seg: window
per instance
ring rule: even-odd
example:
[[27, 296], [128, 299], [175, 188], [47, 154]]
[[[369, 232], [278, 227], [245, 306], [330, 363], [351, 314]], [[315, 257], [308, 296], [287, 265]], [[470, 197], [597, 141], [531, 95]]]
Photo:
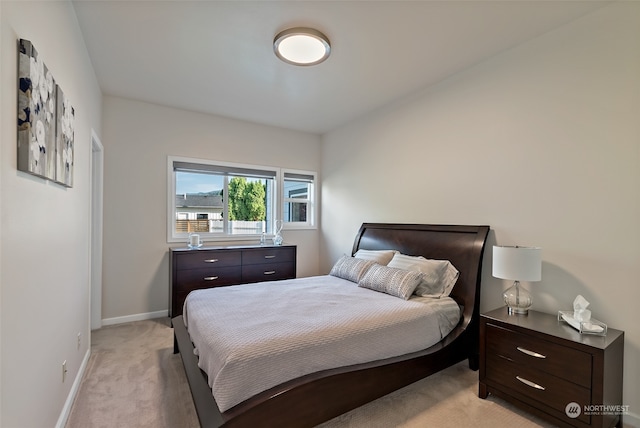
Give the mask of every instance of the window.
[[264, 232], [270, 236], [273, 232], [273, 226], [276, 219], [282, 218], [284, 222], [284, 229], [315, 227], [314, 186], [317, 174], [311, 172], [287, 170], [283, 173], [277, 168], [254, 166], [168, 156], [168, 242], [176, 242], [185, 241], [190, 233], [199, 233], [204, 240], [225, 240], [257, 238]]
[[287, 171], [283, 172], [283, 219], [285, 224], [285, 228], [302, 227], [314, 226], [314, 201], [315, 197], [314, 188], [316, 177], [314, 173], [299, 171]]

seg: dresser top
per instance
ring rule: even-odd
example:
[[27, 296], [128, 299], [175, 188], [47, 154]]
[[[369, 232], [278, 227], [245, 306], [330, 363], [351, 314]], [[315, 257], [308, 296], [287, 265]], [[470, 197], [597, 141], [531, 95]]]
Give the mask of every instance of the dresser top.
[[514, 326], [520, 327], [562, 339], [586, 345], [593, 348], [604, 349], [625, 333], [617, 329], [608, 328], [606, 336], [601, 336], [581, 333], [566, 323], [558, 320], [556, 315], [549, 314], [532, 310], [529, 310], [527, 315], [510, 315], [506, 306], [480, 315], [484, 318], [490, 319]]
[[254, 245], [248, 244], [246, 245], [241, 245], [219, 246], [203, 246], [199, 248], [195, 249], [189, 249], [186, 245], [179, 247], [174, 247], [169, 249], [170, 251], [175, 252], [194, 252], [206, 250], [232, 250], [255, 249], [267, 249], [288, 248], [295, 247], [295, 245], [285, 244], [280, 245], [266, 244], [262, 245], [256, 244]]

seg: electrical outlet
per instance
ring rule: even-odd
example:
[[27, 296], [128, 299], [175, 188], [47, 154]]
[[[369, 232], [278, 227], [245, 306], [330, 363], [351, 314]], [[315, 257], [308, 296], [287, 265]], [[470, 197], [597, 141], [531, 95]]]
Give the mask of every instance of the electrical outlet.
[[77, 337], [77, 349], [80, 350], [81, 344], [81, 334], [82, 333], [78, 332]]
[[62, 364], [62, 382], [64, 383], [66, 379], [67, 369], [67, 362], [65, 359]]

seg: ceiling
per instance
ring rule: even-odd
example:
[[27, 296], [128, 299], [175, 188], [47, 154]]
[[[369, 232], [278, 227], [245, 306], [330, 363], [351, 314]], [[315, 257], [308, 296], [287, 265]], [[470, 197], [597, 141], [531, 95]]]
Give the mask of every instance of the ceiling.
[[[101, 88], [105, 94], [313, 133], [322, 134], [409, 94], [416, 92], [503, 51], [558, 27], [604, 5], [600, 1], [514, 0], [490, 1], [477, 0], [407, 1], [125, 1], [116, 0], [103, 1], [80, 0], [72, 2]], [[272, 51], [273, 36], [281, 30], [296, 26], [310, 26], [326, 34], [331, 41], [332, 51], [329, 60], [313, 67], [296, 67], [280, 61]]]

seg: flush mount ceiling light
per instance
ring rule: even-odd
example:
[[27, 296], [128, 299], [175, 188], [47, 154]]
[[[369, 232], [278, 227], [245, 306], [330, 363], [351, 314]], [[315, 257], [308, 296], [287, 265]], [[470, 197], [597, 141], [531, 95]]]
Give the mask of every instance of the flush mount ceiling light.
[[300, 27], [285, 30], [277, 34], [274, 40], [274, 52], [281, 60], [294, 65], [307, 66], [319, 64], [328, 58], [331, 49], [329, 40], [325, 35], [315, 29]]

